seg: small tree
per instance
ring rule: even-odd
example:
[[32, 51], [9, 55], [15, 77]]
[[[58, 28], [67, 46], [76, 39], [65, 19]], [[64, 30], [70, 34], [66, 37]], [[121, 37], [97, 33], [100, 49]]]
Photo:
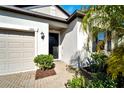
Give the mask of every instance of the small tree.
[[[93, 36], [96, 32], [97, 33], [101, 31], [108, 31], [113, 32], [116, 34], [112, 36], [114, 37], [112, 38], [119, 39], [117, 38], [122, 38], [124, 35], [124, 13], [123, 9], [124, 11], [124, 6], [118, 5], [93, 5], [95, 6], [90, 6], [90, 7], [87, 11], [83, 12], [85, 13], [85, 15], [82, 21], [83, 27], [85, 31], [87, 31], [92, 32]], [[115, 46], [117, 46], [118, 43], [115, 42]], [[89, 37], [91, 37], [90, 35]]]
[[107, 63], [108, 67], [107, 70], [108, 74], [111, 74], [112, 78], [115, 79], [116, 79], [119, 74], [121, 73], [123, 77], [124, 75], [124, 43], [123, 43], [117, 47], [114, 48], [111, 54], [108, 59]]

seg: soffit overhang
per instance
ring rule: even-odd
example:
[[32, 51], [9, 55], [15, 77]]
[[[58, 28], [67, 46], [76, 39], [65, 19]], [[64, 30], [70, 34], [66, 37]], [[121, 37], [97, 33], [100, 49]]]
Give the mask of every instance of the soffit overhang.
[[40, 13], [35, 12], [23, 9], [11, 6], [0, 6], [0, 10], [2, 10], [16, 13], [30, 16], [34, 17], [41, 18], [49, 20], [61, 22], [67, 24], [68, 24], [74, 20], [74, 19], [78, 17], [82, 18], [86, 15], [84, 14], [77, 10], [78, 11], [76, 11], [71, 15], [70, 16], [70, 17], [66, 19], [62, 18], [49, 15], [48, 14]]

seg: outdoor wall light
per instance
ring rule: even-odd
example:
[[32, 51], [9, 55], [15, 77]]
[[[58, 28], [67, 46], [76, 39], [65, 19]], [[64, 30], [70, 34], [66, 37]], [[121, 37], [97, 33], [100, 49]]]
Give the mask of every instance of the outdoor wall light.
[[44, 33], [42, 31], [41, 33], [41, 39], [44, 39], [45, 37]]

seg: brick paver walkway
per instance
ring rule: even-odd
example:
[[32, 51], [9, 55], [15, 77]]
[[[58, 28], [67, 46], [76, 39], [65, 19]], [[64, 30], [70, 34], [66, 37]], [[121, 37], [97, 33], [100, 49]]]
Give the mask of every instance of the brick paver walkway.
[[65, 82], [66, 84], [67, 80], [72, 78], [73, 74], [68, 72], [67, 70], [66, 72], [66, 65], [62, 62], [56, 62], [55, 65], [56, 63], [55, 72], [56, 70], [56, 75], [47, 77], [42, 79], [35, 80], [35, 71], [26, 72], [22, 73], [14, 74], [10, 75], [0, 76], [0, 88], [64, 88], [65, 86]]

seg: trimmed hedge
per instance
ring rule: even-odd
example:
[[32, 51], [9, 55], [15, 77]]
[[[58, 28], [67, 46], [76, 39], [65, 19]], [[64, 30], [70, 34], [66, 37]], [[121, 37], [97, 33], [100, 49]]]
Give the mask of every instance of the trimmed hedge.
[[52, 55], [41, 55], [43, 54], [36, 56], [34, 59], [34, 63], [36, 63], [36, 64], [41, 70], [45, 70], [54, 68], [53, 57]]

